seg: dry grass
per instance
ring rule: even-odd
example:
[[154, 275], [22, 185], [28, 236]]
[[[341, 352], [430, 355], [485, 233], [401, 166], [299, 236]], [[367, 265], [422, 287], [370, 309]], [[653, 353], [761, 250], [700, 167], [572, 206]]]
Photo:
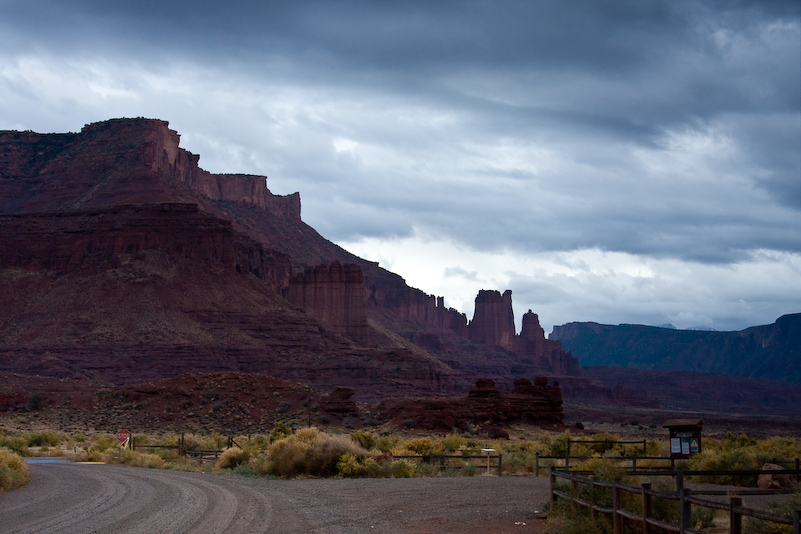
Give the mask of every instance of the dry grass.
[[0, 492], [7, 491], [23, 485], [27, 483], [29, 479], [29, 472], [28, 467], [22, 457], [8, 449], [4, 448], [0, 448]]

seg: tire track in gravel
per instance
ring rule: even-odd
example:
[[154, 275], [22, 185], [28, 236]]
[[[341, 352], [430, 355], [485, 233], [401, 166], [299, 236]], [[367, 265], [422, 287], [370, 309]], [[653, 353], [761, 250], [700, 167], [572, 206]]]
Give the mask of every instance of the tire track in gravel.
[[269, 480], [139, 468], [116, 465], [84, 465], [62, 462], [30, 465], [31, 483], [0, 496], [0, 534], [65, 533], [216, 533], [220, 532], [277, 533], [350, 533], [373, 532], [396, 533], [427, 532], [542, 532], [531, 522], [534, 512], [547, 496], [547, 478], [513, 477], [437, 478], [429, 479]]

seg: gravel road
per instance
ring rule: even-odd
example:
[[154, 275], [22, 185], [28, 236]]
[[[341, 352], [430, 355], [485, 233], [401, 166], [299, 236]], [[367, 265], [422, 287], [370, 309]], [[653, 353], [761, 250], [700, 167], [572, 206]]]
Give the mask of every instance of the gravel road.
[[0, 495], [0, 532], [5, 533], [223, 533], [296, 533], [465, 533], [478, 532], [502, 534], [517, 532], [530, 534], [543, 532], [543, 521], [533, 517], [548, 497], [548, 477], [502, 477], [486, 476], [445, 478], [310, 480], [269, 480], [111, 465], [55, 462], [30, 465], [31, 482], [22, 488]]

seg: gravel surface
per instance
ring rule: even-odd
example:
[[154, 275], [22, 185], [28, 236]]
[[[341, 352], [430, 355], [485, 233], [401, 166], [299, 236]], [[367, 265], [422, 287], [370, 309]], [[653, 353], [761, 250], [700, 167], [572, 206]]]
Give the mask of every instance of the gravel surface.
[[542, 533], [545, 522], [534, 517], [548, 497], [548, 477], [504, 477], [486, 476], [445, 478], [309, 480], [269, 480], [111, 465], [56, 462], [30, 465], [31, 482], [22, 488], [0, 495], [0, 533], [89, 533], [94, 532], [143, 533], [169, 532], [216, 533], [260, 532], [291, 533], [472, 533]]

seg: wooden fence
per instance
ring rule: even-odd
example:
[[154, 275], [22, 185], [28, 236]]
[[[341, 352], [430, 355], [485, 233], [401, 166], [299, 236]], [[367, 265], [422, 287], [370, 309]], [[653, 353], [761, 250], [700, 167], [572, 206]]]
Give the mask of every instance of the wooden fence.
[[[641, 524], [643, 534], [655, 533], [656, 529], [683, 534], [703, 534], [703, 531], [691, 529], [691, 514], [693, 505], [715, 510], [729, 511], [730, 534], [742, 534], [742, 517], [751, 517], [775, 523], [793, 526], [793, 534], [801, 534], [799, 527], [800, 512], [796, 509], [791, 516], [780, 515], [742, 506], [742, 495], [760, 495], [782, 493], [791, 493], [791, 490], [759, 490], [739, 489], [730, 491], [716, 490], [691, 490], [683, 486], [684, 475], [756, 475], [765, 473], [774, 474], [801, 474], [798, 469], [781, 471], [689, 471], [675, 470], [677, 492], [666, 492], [653, 490], [650, 484], [644, 483], [639, 488], [618, 482], [599, 481], [576, 474], [551, 468], [550, 481], [550, 502], [551, 510], [555, 509], [557, 498], [562, 498], [589, 509], [592, 517], [599, 513], [611, 515], [614, 534], [622, 534], [624, 518]], [[653, 516], [652, 502], [654, 498], [678, 501], [680, 516], [678, 525], [661, 520]], [[594, 503], [580, 497], [579, 485], [611, 490], [611, 507]], [[623, 492], [640, 495], [640, 513], [627, 510], [624, 506]], [[730, 495], [729, 503], [700, 498], [699, 495]], [[570, 483], [570, 492], [556, 488], [556, 478], [564, 479]]]
[[[675, 473], [675, 459], [665, 456], [621, 456], [619, 457], [603, 457], [606, 459], [626, 463], [630, 462], [632, 474], [638, 475], [643, 474], [657, 474], [662, 471], [667, 474], [671, 474]], [[593, 457], [587, 456], [567, 456], [542, 455], [538, 452], [535, 452], [535, 466], [534, 470], [535, 476], [539, 476], [541, 467], [540, 460], [555, 460], [564, 461], [565, 464], [563, 468], [566, 471], [571, 471], [570, 464], [572, 460], [585, 460]], [[649, 467], [644, 470], [642, 466], [638, 466], [638, 462], [644, 460], [665, 462], [664, 467]], [[796, 471], [801, 469], [801, 462], [797, 457], [794, 461], [794, 468]], [[788, 463], [778, 460], [772, 460], [773, 463]]]

